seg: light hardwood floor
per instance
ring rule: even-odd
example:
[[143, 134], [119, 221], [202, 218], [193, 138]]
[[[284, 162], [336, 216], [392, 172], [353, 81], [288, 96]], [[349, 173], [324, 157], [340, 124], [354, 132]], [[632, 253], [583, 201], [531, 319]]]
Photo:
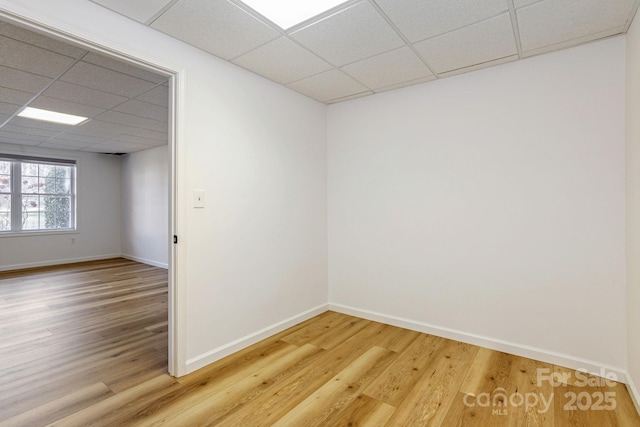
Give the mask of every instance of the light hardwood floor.
[[[0, 426], [126, 426], [130, 425], [207, 426], [477, 426], [640, 426], [640, 419], [623, 384], [610, 384], [560, 367], [329, 311], [187, 376], [177, 379], [166, 374], [167, 326], [167, 271], [121, 259], [15, 272], [0, 274]], [[566, 378], [566, 383], [550, 381], [546, 378]]]

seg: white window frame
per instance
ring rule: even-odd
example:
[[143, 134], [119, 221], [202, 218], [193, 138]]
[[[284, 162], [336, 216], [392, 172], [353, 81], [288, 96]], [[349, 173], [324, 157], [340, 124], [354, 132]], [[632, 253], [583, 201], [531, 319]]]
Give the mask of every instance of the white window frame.
[[[0, 161], [6, 162], [10, 162], [11, 192], [10, 191], [11, 203], [11, 230], [0, 230], [0, 237], [5, 236], [12, 236], [57, 233], [70, 233], [77, 232], [77, 193], [76, 189], [77, 175], [77, 163], [75, 160], [6, 154], [0, 153]], [[60, 166], [71, 167], [70, 182], [70, 227], [66, 228], [52, 228], [22, 229], [22, 209], [16, 207], [22, 206], [22, 199], [23, 195], [30, 195], [27, 193], [22, 193], [22, 163], [34, 163], [55, 166]], [[37, 196], [48, 195], [46, 194], [37, 194]]]

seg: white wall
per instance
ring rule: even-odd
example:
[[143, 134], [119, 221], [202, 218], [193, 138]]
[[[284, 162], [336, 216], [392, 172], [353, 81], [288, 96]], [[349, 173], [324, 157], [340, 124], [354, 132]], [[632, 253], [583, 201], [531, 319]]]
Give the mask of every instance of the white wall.
[[328, 114], [329, 270], [330, 303], [339, 309], [578, 368], [613, 367], [618, 374], [625, 368], [625, 202], [624, 37], [620, 37], [422, 85], [330, 106]]
[[[325, 106], [85, 0], [54, 2], [47, 0], [0, 0], [0, 9], [20, 15], [70, 34], [181, 72], [185, 90], [177, 158], [178, 204], [178, 285], [186, 326], [180, 338], [186, 340], [180, 372], [195, 369], [265, 335], [323, 309], [327, 300], [327, 267]], [[206, 190], [207, 207], [201, 210], [191, 209], [191, 191], [197, 188]]]
[[[0, 237], [0, 270], [5, 270], [112, 257], [120, 255], [120, 159], [113, 156], [80, 152], [73, 152], [5, 144], [0, 144], [0, 152], [12, 154], [24, 154], [73, 159], [77, 160], [77, 233], [22, 235], [13, 237], [5, 236]], [[74, 237], [76, 244], [70, 243]]]
[[122, 255], [127, 258], [153, 265], [167, 268], [168, 264], [169, 229], [168, 215], [169, 211], [169, 154], [167, 145], [137, 152], [122, 157], [122, 222], [121, 239]]
[[640, 77], [640, 18], [636, 17], [627, 35], [626, 80], [627, 90], [626, 119], [627, 143], [626, 147], [627, 197], [627, 215], [626, 219], [627, 233], [627, 298], [628, 382], [629, 388], [637, 406], [640, 411]]

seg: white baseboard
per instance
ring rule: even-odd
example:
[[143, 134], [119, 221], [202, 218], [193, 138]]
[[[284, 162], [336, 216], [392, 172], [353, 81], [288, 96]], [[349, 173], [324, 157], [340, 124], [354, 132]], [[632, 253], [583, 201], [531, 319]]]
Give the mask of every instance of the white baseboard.
[[276, 334], [286, 329], [327, 311], [329, 305], [323, 304], [265, 328], [203, 354], [187, 360], [185, 375], [195, 371], [214, 362], [260, 341]]
[[626, 377], [626, 386], [635, 406], [636, 410], [640, 413], [640, 391], [636, 386], [632, 379], [628, 374]]
[[161, 268], [168, 269], [168, 263], [157, 262], [157, 261], [147, 259], [126, 254], [120, 254], [120, 257], [134, 261], [149, 265], [154, 266]]
[[101, 260], [116, 258], [121, 257], [121, 254], [108, 254], [104, 255], [85, 257], [51, 260], [36, 262], [17, 264], [0, 266], [0, 271], [5, 271], [16, 270], [40, 267], [69, 264], [81, 262]]
[[615, 375], [616, 380], [624, 384], [628, 379], [624, 369], [569, 355], [517, 344], [447, 328], [440, 327], [412, 320], [338, 304], [329, 303], [329, 309], [334, 311], [404, 328], [483, 347], [564, 367], [575, 370], [585, 370], [597, 376]]

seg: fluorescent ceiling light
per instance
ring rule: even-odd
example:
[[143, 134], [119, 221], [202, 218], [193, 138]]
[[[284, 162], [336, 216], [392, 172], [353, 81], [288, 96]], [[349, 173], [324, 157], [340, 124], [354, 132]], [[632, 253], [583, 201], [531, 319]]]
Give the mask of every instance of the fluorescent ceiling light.
[[241, 0], [246, 4], [282, 28], [287, 29], [308, 19], [316, 16], [340, 4], [345, 3], [346, 0]]
[[21, 117], [67, 125], [77, 125], [86, 121], [89, 118], [46, 110], [29, 107], [26, 107], [17, 115]]

